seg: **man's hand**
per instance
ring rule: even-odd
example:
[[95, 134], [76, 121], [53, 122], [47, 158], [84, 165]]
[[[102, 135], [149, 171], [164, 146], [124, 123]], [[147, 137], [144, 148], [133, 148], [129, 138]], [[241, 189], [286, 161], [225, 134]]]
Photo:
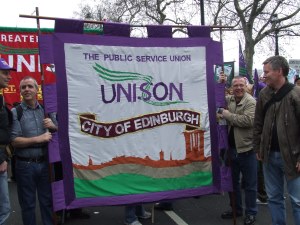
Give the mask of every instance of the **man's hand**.
[[52, 134], [49, 132], [45, 132], [45, 133], [39, 136], [38, 135], [39, 141], [39, 143], [43, 143], [48, 142], [52, 139]]
[[228, 118], [231, 113], [230, 114], [229, 110], [225, 109], [222, 111], [222, 114], [224, 118]]
[[221, 119], [223, 119], [223, 115], [219, 113], [216, 113], [216, 118], [218, 123]]
[[16, 137], [12, 142], [12, 146], [16, 148], [25, 148], [33, 146], [33, 145], [47, 143], [52, 139], [52, 134], [48, 131], [46, 131], [46, 132], [38, 136], [30, 137]]
[[7, 162], [5, 161], [1, 163], [0, 166], [0, 173], [6, 172], [7, 170]]
[[221, 71], [219, 77], [219, 83], [225, 83], [227, 80], [227, 76], [223, 73], [225, 72]]
[[256, 153], [256, 156], [257, 160], [261, 161], [262, 159], [259, 153]]
[[300, 173], [300, 162], [297, 162], [296, 164], [297, 172]]
[[50, 118], [46, 118], [44, 119], [43, 120], [43, 124], [44, 128], [46, 128], [52, 130], [56, 130], [57, 129], [55, 125], [51, 119]]

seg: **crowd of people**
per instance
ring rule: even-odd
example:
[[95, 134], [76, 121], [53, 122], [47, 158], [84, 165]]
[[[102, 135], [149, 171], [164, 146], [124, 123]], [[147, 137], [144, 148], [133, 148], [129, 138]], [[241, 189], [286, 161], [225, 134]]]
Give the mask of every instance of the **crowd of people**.
[[[250, 94], [244, 77], [237, 76], [232, 79], [232, 85], [226, 96], [226, 107], [218, 110], [217, 117], [227, 120], [228, 129], [228, 148], [225, 160], [231, 168], [233, 191], [229, 193], [229, 199], [230, 209], [221, 214], [222, 219], [231, 219], [244, 216], [244, 225], [255, 225], [257, 212], [257, 198], [262, 202], [267, 202], [271, 216], [273, 225], [286, 225], [284, 186], [286, 182], [287, 191], [291, 201], [295, 225], [300, 225], [300, 104], [300, 87], [300, 80], [298, 76], [295, 80], [295, 85], [289, 83], [287, 79], [289, 68], [287, 60], [280, 56], [273, 56], [263, 61], [263, 68], [264, 74], [261, 81], [265, 87], [261, 89], [257, 100]], [[7, 179], [7, 170], [9, 158], [9, 146], [13, 145], [15, 157], [15, 177], [17, 184], [18, 198], [22, 213], [23, 225], [36, 225], [36, 195], [38, 198], [43, 225], [50, 225], [54, 224], [52, 208], [51, 191], [48, 162], [47, 145], [52, 138], [52, 132], [57, 131], [58, 127], [56, 116], [45, 117], [44, 108], [37, 100], [38, 85], [35, 79], [31, 77], [24, 77], [20, 82], [21, 104], [15, 107], [11, 111], [5, 106], [4, 97], [0, 94], [0, 225], [3, 225], [9, 216], [10, 212], [10, 206]], [[151, 213], [144, 210], [143, 205], [125, 206], [125, 225], [141, 225], [140, 219], [151, 219]], [[16, 70], [9, 66], [5, 60], [0, 59], [0, 89], [6, 88], [11, 78], [11, 71]], [[157, 209], [173, 210], [173, 202], [162, 202], [155, 205]], [[90, 218], [79, 209], [75, 215], [80, 215], [86, 219]], [[226, 82], [226, 76], [221, 72], [220, 82]], [[244, 205], [242, 196], [244, 190]]]

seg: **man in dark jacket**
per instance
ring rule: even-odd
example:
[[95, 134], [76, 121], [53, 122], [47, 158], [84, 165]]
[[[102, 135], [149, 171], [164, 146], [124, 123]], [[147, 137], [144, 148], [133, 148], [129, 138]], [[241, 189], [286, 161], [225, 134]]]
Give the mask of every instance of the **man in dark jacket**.
[[[3, 95], [0, 93], [0, 225], [3, 225], [5, 221], [8, 217], [10, 213], [10, 206], [8, 189], [7, 178], [7, 163], [8, 157], [6, 151], [6, 147], [8, 143], [9, 145], [10, 139], [10, 128], [11, 122], [9, 118], [11, 116], [10, 111], [6, 108]], [[10, 80], [12, 79], [10, 74], [11, 70], [15, 70], [8, 65], [4, 59], [0, 58], [0, 89], [2, 90], [7, 87]]]
[[285, 218], [286, 218], [284, 194], [284, 181], [286, 178], [287, 187], [292, 205], [295, 225], [300, 225], [300, 88], [288, 83], [287, 78], [289, 71], [289, 66], [287, 60], [280, 56], [273, 56], [264, 61], [264, 76], [267, 86], [260, 92], [257, 103], [254, 124], [254, 150], [256, 151], [258, 160], [262, 160], [265, 180], [265, 184], [268, 197], [268, 205], [272, 218], [272, 224], [286, 224]]

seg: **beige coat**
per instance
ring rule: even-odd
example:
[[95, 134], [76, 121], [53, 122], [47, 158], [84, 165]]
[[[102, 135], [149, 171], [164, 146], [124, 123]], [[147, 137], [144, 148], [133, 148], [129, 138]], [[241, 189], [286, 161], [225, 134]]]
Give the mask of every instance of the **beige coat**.
[[227, 106], [230, 114], [223, 117], [227, 120], [229, 130], [233, 125], [234, 129], [234, 133], [236, 148], [238, 153], [241, 153], [249, 151], [253, 149], [253, 127], [254, 117], [255, 111], [256, 101], [250, 94], [246, 93], [245, 94], [241, 101], [237, 105], [233, 95], [227, 96], [226, 97]]

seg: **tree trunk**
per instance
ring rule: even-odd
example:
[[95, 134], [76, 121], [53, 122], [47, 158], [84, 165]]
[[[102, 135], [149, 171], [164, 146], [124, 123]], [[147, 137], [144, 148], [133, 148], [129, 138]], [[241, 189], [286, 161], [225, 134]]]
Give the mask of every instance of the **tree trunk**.
[[246, 41], [245, 44], [245, 60], [247, 68], [247, 70], [249, 74], [249, 75], [253, 82], [253, 64], [254, 50], [255, 44], [254, 46], [254, 41]]

